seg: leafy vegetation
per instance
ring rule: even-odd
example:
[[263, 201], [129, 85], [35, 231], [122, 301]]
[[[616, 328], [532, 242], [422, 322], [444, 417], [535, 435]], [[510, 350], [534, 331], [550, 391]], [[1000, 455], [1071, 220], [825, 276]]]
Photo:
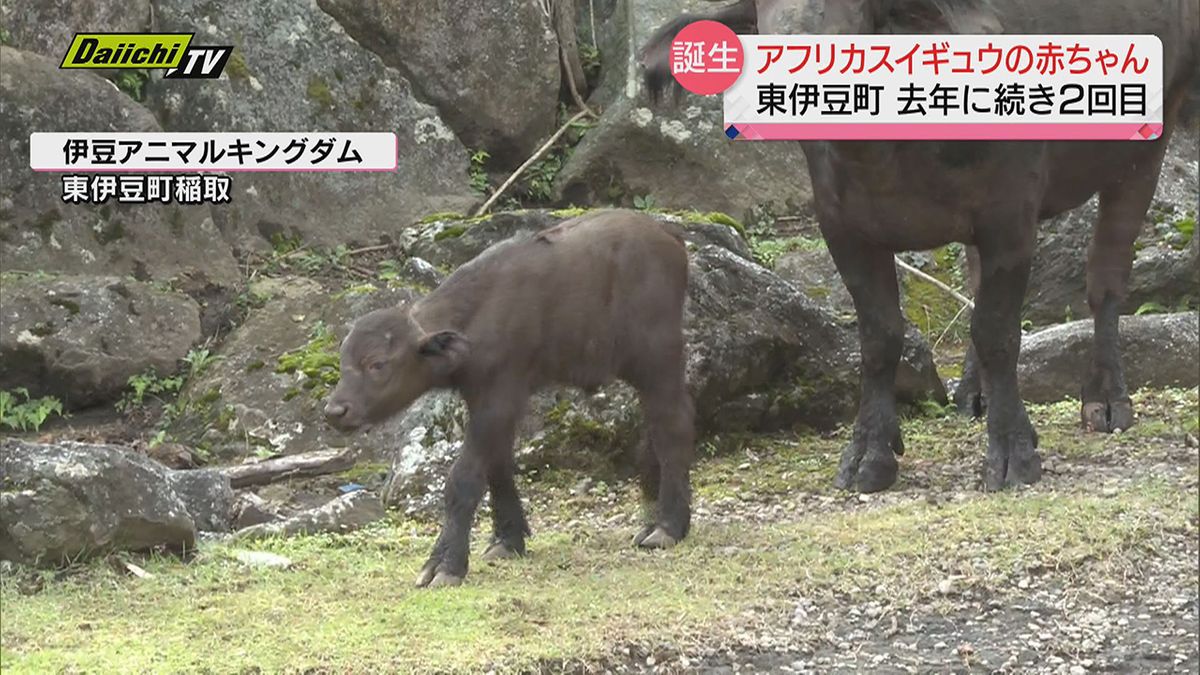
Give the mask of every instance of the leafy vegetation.
[[468, 170], [470, 187], [478, 193], [486, 195], [489, 191], [489, 183], [487, 174], [485, 168], [486, 161], [490, 158], [490, 154], [485, 150], [480, 149], [472, 153], [470, 157], [470, 164]]
[[114, 82], [118, 88], [136, 101], [141, 102], [145, 100], [145, 85], [151, 79], [148, 71], [140, 69], [123, 69], [116, 77]]
[[27, 388], [19, 387], [9, 391], [0, 390], [0, 428], [23, 431], [32, 430], [37, 431], [51, 415], [64, 416], [64, 411], [61, 401], [51, 395], [32, 399]]

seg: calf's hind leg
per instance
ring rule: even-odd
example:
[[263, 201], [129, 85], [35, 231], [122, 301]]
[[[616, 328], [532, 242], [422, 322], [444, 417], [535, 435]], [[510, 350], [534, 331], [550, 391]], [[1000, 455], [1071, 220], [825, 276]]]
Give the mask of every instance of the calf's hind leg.
[[645, 501], [653, 504], [652, 519], [634, 538], [634, 544], [644, 548], [669, 548], [686, 537], [690, 528], [690, 467], [694, 450], [694, 412], [690, 397], [681, 377], [665, 386], [638, 388], [647, 428], [646, 450], [643, 459], [642, 488]]
[[488, 485], [491, 498], [493, 533], [492, 539], [482, 556], [484, 560], [503, 559], [525, 555], [525, 538], [530, 531], [514, 480], [515, 469], [511, 450], [507, 452], [498, 451], [498, 456], [490, 463], [488, 471]]
[[1134, 253], [1133, 246], [1156, 189], [1167, 140], [1165, 136], [1155, 143], [1147, 162], [1138, 162], [1147, 170], [1131, 173], [1125, 180], [1101, 191], [1099, 217], [1088, 252], [1087, 271], [1087, 298], [1094, 324], [1091, 358], [1081, 391], [1081, 421], [1086, 430], [1108, 432], [1131, 427], [1134, 423], [1133, 409], [1125, 383], [1119, 340], [1119, 309], [1126, 297]]

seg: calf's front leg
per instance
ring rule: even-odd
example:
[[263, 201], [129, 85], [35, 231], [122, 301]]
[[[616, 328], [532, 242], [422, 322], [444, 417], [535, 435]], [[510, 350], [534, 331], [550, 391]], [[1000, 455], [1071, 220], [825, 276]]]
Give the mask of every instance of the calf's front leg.
[[511, 455], [517, 418], [519, 411], [509, 406], [495, 405], [490, 401], [482, 405], [468, 405], [470, 418], [468, 424], [467, 437], [460, 455], [451, 468], [444, 491], [445, 512], [442, 530], [426, 563], [417, 578], [416, 585], [422, 587], [455, 586], [461, 584], [468, 571], [470, 529], [477, 509], [487, 485], [488, 468], [496, 456]]

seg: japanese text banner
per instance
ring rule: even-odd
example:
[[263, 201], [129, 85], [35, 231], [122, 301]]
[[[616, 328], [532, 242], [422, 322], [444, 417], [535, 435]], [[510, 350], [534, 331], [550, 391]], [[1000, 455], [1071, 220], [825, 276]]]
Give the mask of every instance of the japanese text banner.
[[1161, 136], [1163, 116], [1163, 81], [1162, 43], [1154, 35], [740, 35], [745, 60], [740, 77], [724, 94], [725, 135], [736, 140], [1153, 140]]
[[144, 172], [331, 171], [395, 171], [398, 163], [398, 142], [394, 132], [151, 132], [142, 133], [35, 132], [30, 135], [30, 167], [36, 171], [69, 172]]

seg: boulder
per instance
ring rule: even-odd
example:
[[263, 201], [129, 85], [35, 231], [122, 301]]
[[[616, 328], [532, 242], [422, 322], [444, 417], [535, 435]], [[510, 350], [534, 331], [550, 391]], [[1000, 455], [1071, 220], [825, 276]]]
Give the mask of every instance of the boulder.
[[219, 80], [154, 80], [147, 84], [148, 101], [169, 131], [274, 131], [337, 130], [397, 132], [399, 165], [396, 173], [240, 173], [233, 176], [232, 202], [212, 208], [220, 228], [238, 249], [265, 249], [274, 237], [295, 238], [318, 247], [378, 243], [380, 230], [394, 223], [408, 223], [430, 212], [466, 210], [478, 200], [468, 187], [468, 153], [432, 107], [419, 101], [406, 77], [360, 45], [314, 3], [279, 0], [215, 5], [204, 0], [164, 0], [155, 4], [159, 30], [194, 32], [207, 44], [232, 45], [236, 48]]
[[721, 97], [702, 97], [686, 94], [675, 104], [668, 100], [652, 106], [642, 87], [636, 54], [655, 30], [684, 11], [711, 12], [711, 3], [701, 0], [618, 0], [607, 14], [598, 2], [597, 30], [602, 64], [600, 81], [590, 101], [602, 109], [601, 118], [575, 148], [555, 180], [555, 196], [561, 202], [579, 204], [610, 203], [629, 205], [635, 197], [651, 197], [659, 207], [727, 212], [742, 219], [751, 207], [773, 203], [794, 213], [812, 199], [806, 161], [799, 143], [730, 141], [724, 134]]
[[226, 532], [230, 530], [234, 511], [234, 494], [229, 480], [224, 473], [216, 469], [173, 470], [167, 474], [169, 485], [179, 497], [193, 520], [197, 530], [203, 532]]
[[152, 14], [150, 0], [3, 0], [0, 4], [0, 24], [6, 33], [7, 44], [16, 48], [37, 53], [58, 62], [62, 60], [76, 32], [100, 32], [133, 33], [144, 32], [149, 28]]
[[[1200, 193], [1200, 171], [1196, 159], [1200, 133], [1181, 125], [1170, 141], [1151, 212], [1139, 238], [1129, 285], [1129, 294], [1120, 311], [1130, 315], [1149, 302], [1169, 308], [1200, 302], [1200, 243], [1195, 236], [1178, 231], [1175, 222], [1196, 219], [1197, 198]], [[1098, 199], [1094, 197], [1082, 206], [1041, 225], [1026, 301], [1025, 316], [1039, 326], [1090, 316], [1086, 295], [1086, 266], [1087, 252], [1098, 215]]]
[[80, 408], [117, 400], [127, 388], [129, 377], [151, 370], [162, 375], [177, 371], [180, 361], [201, 338], [200, 310], [195, 302], [184, 295], [115, 276], [20, 276], [7, 274], [0, 278], [0, 290], [4, 298], [0, 313], [0, 390], [26, 386], [33, 396], [54, 395], [70, 408]]
[[[1200, 386], [1200, 315], [1194, 312], [1120, 317], [1120, 334], [1126, 384], [1131, 392], [1141, 388], [1185, 387], [1190, 388]], [[1022, 341], [1018, 370], [1019, 384], [1023, 399], [1034, 402], [1046, 402], [1079, 397], [1082, 379], [1086, 376], [1090, 362], [1093, 322], [1089, 319], [1062, 324], [1025, 336]]]
[[171, 487], [167, 470], [138, 453], [126, 452], [118, 446], [65, 442], [54, 444], [27, 443], [13, 438], [0, 441], [0, 558], [35, 564], [52, 565], [114, 550], [145, 550], [158, 547], [177, 549], [193, 547], [197, 528], [183, 501]]
[[361, 528], [384, 517], [384, 507], [378, 496], [367, 490], [357, 490], [338, 497], [317, 508], [302, 512], [282, 520], [252, 525], [236, 532], [235, 540], [253, 540], [271, 537], [289, 537], [309, 535], [319, 533], [347, 533]]
[[855, 314], [853, 300], [840, 275], [827, 249], [821, 248], [786, 252], [778, 258], [774, 270], [780, 277], [792, 283], [810, 299], [820, 306], [836, 314]]
[[29, 170], [29, 140], [31, 132], [69, 130], [151, 132], [161, 130], [153, 115], [100, 76], [84, 71], [58, 69], [59, 60], [0, 46], [0, 185], [0, 253], [5, 271], [16, 270], [130, 276], [143, 281], [170, 281], [187, 291], [196, 290], [202, 300], [229, 298], [241, 280], [229, 247], [216, 228], [208, 205], [144, 204], [69, 204], [62, 202], [62, 175]]
[[548, 13], [542, 10], [550, 4], [517, 0], [496, 0], [484, 3], [464, 3], [452, 9], [438, 0], [416, 0], [402, 4], [382, 1], [318, 0], [317, 4], [337, 20], [353, 38], [379, 56], [413, 83], [421, 99], [432, 103], [454, 132], [472, 149], [487, 149], [495, 166], [511, 169], [522, 163], [554, 130], [560, 83], [558, 45]]

